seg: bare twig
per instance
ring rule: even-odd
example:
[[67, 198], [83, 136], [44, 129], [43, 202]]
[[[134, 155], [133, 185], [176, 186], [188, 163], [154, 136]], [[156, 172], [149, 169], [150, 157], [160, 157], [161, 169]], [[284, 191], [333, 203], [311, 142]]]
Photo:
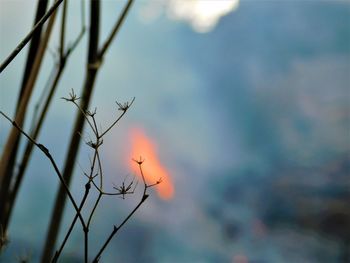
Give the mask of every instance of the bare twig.
[[141, 199], [135, 207], [126, 217], [117, 227], [115, 224], [111, 233], [106, 240], [99, 251], [98, 252], [93, 261], [93, 263], [97, 263], [99, 260], [102, 254], [112, 239], [117, 233], [131, 217], [147, 199], [149, 196], [147, 193], [147, 189], [160, 183], [161, 181], [159, 180], [155, 183], [151, 185], [148, 185], [143, 174], [142, 167], [143, 160], [140, 157], [140, 160], [135, 162], [139, 163], [138, 164], [143, 181], [144, 185], [144, 188], [143, 193]]
[[[67, 233], [66, 234], [65, 238], [64, 238], [62, 243], [58, 250], [56, 252], [53, 259], [52, 258], [52, 263], [58, 262], [57, 261], [71, 233], [78, 218], [78, 214], [76, 214], [71, 224]], [[81, 212], [86, 200], [89, 193], [91, 186], [89, 181], [85, 186], [85, 192], [82, 200], [79, 206], [79, 211]]]
[[121, 14], [111, 32], [109, 36], [104, 44], [101, 49], [99, 53], [99, 57], [102, 59], [105, 53], [109, 47], [122, 25], [134, 0], [128, 0], [128, 1], [123, 10]]
[[[102, 136], [109, 132], [121, 118], [128, 110], [132, 104], [134, 100], [134, 98], [131, 103], [127, 102], [122, 104], [118, 102], [119, 110], [124, 111], [109, 127], [103, 135], [99, 135], [97, 127], [97, 123], [95, 119], [96, 109], [93, 111], [88, 111], [84, 112], [76, 102], [80, 99], [75, 93], [73, 89], [67, 97], [63, 98], [68, 102], [72, 103], [78, 108], [82, 115], [88, 122], [90, 127], [93, 131], [95, 136], [95, 142], [91, 140], [85, 143], [90, 146], [94, 151], [93, 157], [91, 161], [90, 171], [89, 175], [83, 172], [88, 179], [88, 184], [92, 183], [94, 187], [98, 190], [99, 194], [95, 202], [92, 210], [87, 221], [86, 228], [83, 229], [84, 233], [84, 255], [85, 261], [87, 261], [88, 255], [88, 233], [92, 218], [103, 195], [120, 195], [124, 200], [125, 195], [134, 193], [137, 184], [132, 188], [133, 181], [125, 187], [125, 180], [122, 185], [123, 186], [113, 188], [118, 191], [112, 193], [108, 193], [103, 191], [103, 172], [101, 159], [99, 153], [99, 148], [102, 144]], [[58, 251], [56, 251], [53, 262], [57, 261], [66, 242], [76, 222], [76, 218], [74, 218], [63, 242]], [[98, 173], [100, 179], [99, 186], [97, 186], [94, 180]], [[95, 166], [98, 165], [98, 172], [94, 177]]]
[[50, 16], [52, 15], [63, 0], [57, 0], [44, 16], [40, 20], [33, 28], [28, 34], [19, 44], [0, 66], [0, 73], [5, 69], [18, 54], [28, 42], [29, 42], [33, 35]]
[[18, 126], [16, 122], [11, 120], [6, 114], [1, 111], [0, 110], [0, 114], [6, 118], [9, 122], [11, 122], [14, 127], [30, 141], [41, 150], [50, 161], [56, 173], [60, 180], [60, 181], [64, 188], [73, 206], [77, 213], [83, 227], [85, 227], [85, 223], [84, 220], [81, 215], [78, 207], [71, 193], [62, 176], [57, 166], [57, 165], [49, 151], [44, 145], [40, 144], [35, 141], [25, 132]]
[[139, 208], [147, 199], [150, 196], [148, 195], [143, 195], [141, 200], [140, 201], [136, 206], [123, 221], [119, 226], [114, 225], [113, 229], [111, 233], [101, 248], [98, 252], [93, 261], [93, 263], [97, 263], [99, 260], [102, 254], [112, 239], [117, 233], [120, 229], [131, 217]]
[[[86, 76], [79, 106], [85, 114], [78, 113], [75, 122], [72, 135], [69, 143], [70, 147], [66, 157], [63, 174], [63, 177], [69, 186], [72, 177], [72, 173], [80, 143], [80, 135], [83, 129], [86, 118], [85, 115], [89, 105], [92, 94], [97, 73], [109, 44], [105, 45], [100, 53], [98, 49], [99, 39], [99, 12], [100, 2], [97, 0], [91, 0], [90, 15], [90, 26], [88, 60]], [[47, 239], [51, 239], [54, 245], [57, 236], [59, 225], [61, 221], [65, 200], [65, 193], [61, 187], [55, 202], [54, 213], [50, 225], [50, 232]], [[125, 18], [130, 6], [132, 0], [129, 0], [128, 7], [124, 9], [118, 20], [114, 30], [112, 30], [111, 37], [107, 38], [108, 39], [114, 38], [119, 30], [121, 25]], [[94, 144], [95, 148], [97, 149], [101, 138], [106, 132], [100, 134]], [[50, 259], [52, 252], [48, 256], [42, 258], [42, 262], [46, 262]], [[88, 229], [84, 229], [84, 233], [87, 241], [87, 233]], [[102, 186], [102, 175], [99, 174], [101, 184]], [[96, 123], [93, 123], [92, 127], [97, 127]], [[98, 136], [98, 130], [96, 129], [96, 133]], [[89, 256], [85, 255], [85, 259]], [[106, 41], [111, 43], [111, 40]], [[87, 247], [87, 242], [85, 248]]]
[[[29, 49], [27, 57], [20, 90], [17, 101], [16, 110], [16, 115], [18, 111], [22, 97], [23, 99], [23, 94], [30, 74], [33, 66], [33, 63], [38, 52], [38, 49], [40, 45], [40, 41], [42, 28], [41, 26], [34, 34], [30, 42]], [[18, 149], [20, 142], [20, 136], [14, 143], [14, 147], [11, 153], [9, 160], [6, 165], [6, 173], [9, 179], [11, 179], [14, 172], [14, 168], [15, 168]], [[8, 223], [8, 215], [10, 212], [11, 207], [11, 203], [10, 198], [4, 198], [3, 205], [0, 205], [0, 221], [4, 228], [7, 229]], [[38, 1], [36, 13], [34, 22], [34, 26], [38, 22], [45, 13], [48, 1], [49, 0], [44, 0], [42, 1]]]
[[[71, 53], [77, 45], [81, 39], [85, 31], [85, 26], [86, 25], [82, 24], [81, 32], [74, 42], [74, 45], [70, 46], [65, 53], [61, 55], [57, 66], [52, 71], [52, 76], [50, 75], [47, 87], [51, 86], [48, 94], [45, 100], [41, 97], [41, 101], [44, 101], [44, 104], [39, 115], [38, 119], [33, 118], [33, 129], [31, 132], [31, 136], [35, 141], [39, 134], [43, 124], [54, 94], [58, 85], [60, 79], [64, 71], [65, 66]], [[5, 220], [6, 225], [10, 219], [14, 204], [23, 178], [28, 164], [29, 162], [33, 147], [33, 143], [27, 142], [23, 156], [20, 162], [19, 170], [16, 177], [15, 181], [11, 190], [7, 216]], [[61, 31], [61, 45], [64, 41], [63, 40], [65, 33], [65, 23], [62, 22]], [[63, 11], [62, 20], [66, 20], [66, 12]], [[64, 48], [60, 47], [60, 52], [64, 52]], [[66, 0], [64, 3], [64, 8], [66, 8], [67, 2]], [[82, 7], [84, 7], [84, 0], [82, 0]], [[82, 20], [84, 17], [82, 9]]]
[[[94, 179], [93, 174], [95, 165], [97, 158], [97, 150], [95, 150], [93, 160], [91, 163], [90, 175], [86, 175], [88, 179], [88, 181], [85, 186], [85, 193], [81, 203], [79, 207], [80, 211], [81, 211], [84, 205], [90, 190], [91, 186], [91, 182], [94, 183], [93, 180]], [[60, 247], [56, 252], [53, 259], [52, 258], [52, 262], [57, 262], [58, 259], [74, 227], [78, 217], [77, 213], [73, 220], [65, 237]], [[86, 229], [89, 229], [90, 221], [90, 217], [86, 225]]]
[[[7, 210], [9, 194], [10, 185], [13, 177], [13, 173], [11, 170], [13, 158], [15, 158], [17, 153], [19, 138], [20, 135], [18, 130], [13, 126], [9, 134], [1, 157], [0, 164], [0, 200], [6, 200], [6, 202], [0, 202], [0, 208], [1, 222], [7, 221], [6, 217], [8, 216]], [[40, 69], [48, 42], [51, 35], [52, 29], [55, 21], [56, 15], [55, 11], [50, 18], [44, 34], [42, 39], [40, 42], [39, 49], [36, 55], [33, 63], [28, 80], [26, 83], [19, 105], [16, 111], [16, 114], [14, 120], [19, 126], [23, 125], [27, 110], [26, 110]], [[5, 224], [5, 228], [7, 227]]]
[[126, 112], [132, 105], [135, 99], [135, 96], [130, 103], [128, 102], [127, 102], [121, 106], [121, 104], [119, 103], [116, 104], [120, 107], [118, 109], [122, 111], [122, 114], [107, 128], [104, 132], [103, 131], [99, 137], [101, 137], [103, 136], [114, 127], [116, 123], [118, 123], [119, 120], [123, 117]]
[[61, 61], [64, 57], [64, 53], [65, 39], [65, 26], [66, 22], [67, 4], [68, 0], [66, 0], [63, 5], [62, 11], [61, 28], [60, 40], [59, 53], [60, 59]]

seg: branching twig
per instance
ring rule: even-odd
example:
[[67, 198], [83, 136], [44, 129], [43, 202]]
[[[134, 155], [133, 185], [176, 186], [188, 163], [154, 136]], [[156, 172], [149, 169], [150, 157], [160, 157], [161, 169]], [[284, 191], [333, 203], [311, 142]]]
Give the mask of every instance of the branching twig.
[[93, 261], [93, 263], [97, 263], [99, 260], [102, 254], [112, 239], [117, 233], [120, 229], [130, 218], [139, 208], [147, 199], [150, 196], [148, 195], [143, 195], [141, 200], [140, 201], [136, 206], [123, 221], [119, 226], [114, 225], [113, 230], [101, 248], [98, 252]]
[[[71, 233], [78, 218], [78, 214], [76, 214], [74, 218], [64, 239], [60, 247], [56, 252], [53, 259], [52, 260], [53, 263], [57, 262], [58, 259]], [[79, 206], [79, 211], [81, 212], [86, 200], [89, 193], [91, 186], [89, 181], [85, 186], [85, 192], [82, 200]]]
[[139, 167], [142, 178], [144, 184], [144, 188], [143, 193], [141, 199], [137, 205], [135, 207], [126, 217], [117, 227], [115, 224], [111, 233], [108, 237], [105, 242], [100, 249], [92, 262], [96, 263], [98, 262], [102, 254], [112, 239], [117, 233], [131, 217], [147, 199], [149, 196], [147, 193], [147, 189], [160, 183], [162, 181], [158, 180], [155, 184], [148, 185], [143, 174], [142, 167], [143, 160], [140, 157], [140, 161], [136, 161]]
[[[103, 143], [103, 137], [117, 124], [134, 102], [134, 97], [130, 102], [122, 103], [116, 102], [121, 113], [104, 131], [99, 125], [99, 129], [95, 118], [96, 110], [91, 111], [87, 110], [98, 70], [105, 54], [119, 30], [134, 0], [128, 0], [111, 32], [107, 38], [101, 49], [99, 49], [99, 0], [91, 0], [91, 11], [88, 58], [86, 76], [80, 103], [76, 103], [80, 98], [72, 91], [69, 98], [64, 98], [65, 100], [73, 103], [79, 110], [73, 131], [63, 173], [61, 173], [53, 157], [47, 148], [36, 140], [55, 89], [63, 71], [68, 57], [77, 45], [85, 31], [84, 21], [86, 17], [82, 9], [82, 30], [76, 40], [65, 49], [65, 36], [67, 1], [64, 2], [62, 13], [61, 32], [59, 41], [60, 45], [58, 51], [59, 59], [56, 74], [49, 94], [37, 121], [35, 117], [35, 127], [29, 136], [22, 128], [26, 106], [36, 79], [53, 24], [56, 9], [63, 0], [56, 0], [54, 4], [18, 46], [0, 66], [1, 73], [45, 22], [47, 18], [51, 17], [44, 37], [41, 41], [38, 55], [35, 59], [34, 66], [29, 79], [26, 83], [26, 87], [23, 100], [19, 108], [19, 112], [13, 120], [0, 110], [0, 114], [13, 125], [8, 142], [9, 146], [13, 138], [18, 137], [22, 134], [27, 138], [28, 142], [21, 168], [23, 173], [33, 147], [38, 147], [50, 161], [60, 181], [60, 189], [57, 197], [49, 231], [41, 261], [47, 263], [52, 254], [62, 216], [66, 194], [75, 209], [75, 215], [61, 244], [51, 262], [57, 262], [72, 232], [79, 217], [84, 233], [84, 262], [88, 263], [89, 253], [89, 229], [94, 214], [103, 196], [108, 195], [119, 196], [124, 200], [126, 195], [134, 193], [138, 184], [133, 181], [126, 183], [126, 177], [120, 186], [115, 184], [114, 191], [108, 192], [104, 191], [103, 170], [99, 150]], [[69, 189], [69, 185], [79, 145], [80, 135], [86, 120], [95, 137], [86, 143], [93, 149], [93, 156], [89, 173], [82, 172], [87, 178], [84, 195], [78, 206]], [[141, 166], [144, 160], [140, 159], [138, 163], [144, 186], [141, 199], [134, 208], [122, 221], [119, 225], [115, 225], [111, 233], [94, 258], [93, 262], [97, 262], [112, 239], [138, 209], [148, 197], [147, 189], [160, 183], [161, 179], [152, 184], [147, 184]], [[90, 193], [91, 183], [98, 192], [98, 196], [88, 217], [87, 224], [82, 215], [82, 211]], [[14, 184], [15, 187], [11, 193], [9, 202], [13, 205], [23, 174], [19, 174]], [[0, 180], [3, 172], [0, 168]], [[3, 161], [8, 160], [4, 157]]]
[[105, 135], [108, 131], [112, 129], [119, 120], [123, 117], [126, 112], [132, 105], [135, 99], [135, 96], [129, 104], [129, 102], [123, 103], [125, 104], [121, 104], [117, 102], [116, 102], [119, 107], [118, 110], [122, 111], [123, 113], [108, 127], [104, 132], [103, 131], [99, 137], [101, 137]]
[[[135, 99], [134, 97], [131, 102], [119, 103], [116, 104], [120, 107], [118, 109], [122, 111], [122, 114], [109, 126], [107, 130], [100, 135], [97, 127], [97, 123], [95, 117], [97, 110], [91, 111], [83, 111], [80, 106], [77, 102], [80, 99], [72, 89], [68, 97], [64, 97], [63, 99], [74, 104], [79, 110], [82, 115], [89, 124], [89, 126], [92, 130], [95, 136], [94, 140], [91, 139], [85, 143], [92, 148], [94, 152], [92, 160], [90, 159], [90, 174], [82, 173], [87, 177], [88, 181], [87, 183], [90, 187], [91, 182], [98, 192], [98, 196], [95, 202], [92, 210], [89, 215], [86, 226], [83, 230], [84, 232], [84, 257], [86, 262], [88, 258], [88, 235], [91, 222], [94, 214], [100, 201], [104, 195], [113, 195], [125, 197], [125, 195], [134, 193], [136, 186], [136, 184], [131, 191], [133, 182], [126, 186], [124, 181], [121, 187], [115, 187], [116, 192], [111, 193], [103, 191], [103, 173], [102, 164], [99, 152], [99, 149], [103, 142], [103, 136], [111, 130], [124, 115], [128, 110], [133, 103]], [[57, 261], [73, 228], [77, 220], [77, 216], [75, 216], [63, 241], [60, 247], [56, 252], [52, 261], [53, 262]], [[85, 191], [86, 196], [83, 197], [83, 202], [79, 208], [81, 210], [83, 208], [85, 200], [89, 192]], [[99, 186], [97, 186], [94, 180], [97, 175], [99, 175], [100, 180], [99, 182]], [[97, 164], [98, 168], [98, 172], [95, 176], [94, 173]]]

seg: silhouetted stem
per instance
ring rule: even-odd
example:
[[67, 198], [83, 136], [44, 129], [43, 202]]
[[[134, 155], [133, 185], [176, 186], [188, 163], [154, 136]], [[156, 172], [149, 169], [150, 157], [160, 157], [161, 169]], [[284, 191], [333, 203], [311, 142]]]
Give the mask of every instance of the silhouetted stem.
[[129, 214], [119, 226], [114, 226], [113, 230], [101, 248], [95, 257], [93, 261], [93, 263], [97, 263], [98, 262], [101, 255], [108, 245], [114, 236], [120, 229], [130, 218], [138, 209], [146, 200], [149, 196], [144, 194], [141, 200], [137, 205]]
[[136, 206], [123, 221], [118, 227], [114, 226], [113, 230], [95, 257], [93, 261], [93, 263], [97, 263], [99, 260], [103, 252], [112, 239], [117, 233], [120, 229], [130, 218], [139, 208], [146, 200], [149, 196], [146, 192], [148, 188], [149, 188], [160, 183], [160, 180], [156, 182], [157, 183], [148, 186], [144, 176], [141, 166], [143, 162], [140, 158], [140, 161], [136, 161], [138, 164], [142, 178], [144, 185], [143, 193], [142, 197], [140, 201]]
[[[57, 262], [58, 259], [69, 237], [73, 229], [78, 218], [78, 214], [77, 213], [74, 217], [74, 218], [64, 239], [59, 249], [57, 250], [53, 259], [52, 262], [53, 263]], [[86, 200], [89, 193], [91, 186], [89, 181], [85, 186], [85, 192], [82, 200], [79, 206], [79, 211], [81, 212]]]
[[85, 224], [78, 207], [71, 193], [62, 176], [52, 156], [49, 152], [49, 151], [44, 145], [40, 144], [35, 141], [18, 126], [16, 122], [11, 120], [8, 116], [1, 111], [0, 110], [0, 114], [4, 116], [7, 120], [11, 122], [14, 127], [19, 130], [20, 134], [21, 133], [36, 146], [41, 150], [50, 161], [54, 169], [60, 180], [60, 181], [64, 188], [73, 206], [76, 211], [81, 222], [83, 227], [85, 228]]
[[[25, 68], [22, 80], [21, 88], [20, 93], [20, 97], [22, 96], [27, 81], [37, 53], [40, 44], [41, 34], [43, 27], [43, 23], [33, 34], [31, 41], [30, 39], [29, 51], [27, 56]], [[36, 2], [38, 2], [37, 10], [34, 23], [33, 22], [33, 27], [36, 25], [45, 14], [49, 0], [41, 0]], [[20, 101], [19, 97], [17, 104], [17, 108], [18, 106]]]
[[[101, 135], [99, 135], [99, 138], [101, 138], [115, 126], [124, 115], [126, 112], [126, 110], [122, 111], [124, 112], [110, 125], [104, 132], [103, 131]], [[135, 99], [134, 97], [133, 99], [130, 104], [129, 104], [127, 108], [129, 108], [133, 103]]]
[[[100, 2], [98, 1], [92, 0], [90, 8], [90, 22], [89, 39], [88, 62], [85, 80], [79, 107], [85, 111], [87, 110], [90, 101], [97, 72], [100, 63], [97, 56], [99, 34], [99, 30]], [[65, 206], [66, 194], [62, 186], [59, 186], [58, 193], [56, 197], [53, 212], [50, 223], [46, 240], [49, 240], [50, 244], [46, 244], [42, 257], [41, 262], [44, 263], [48, 262], [52, 256], [54, 247], [56, 242], [59, 229], [61, 224], [64, 207]], [[63, 177], [69, 186], [72, 178], [72, 172], [76, 162], [76, 159], [81, 139], [80, 135], [83, 129], [84, 125], [85, 116], [78, 112], [77, 114], [69, 143], [69, 148], [66, 157], [63, 172]]]
[[101, 49], [99, 53], [99, 57], [102, 58], [109, 47], [111, 43], [115, 37], [121, 27], [130, 8], [133, 2], [133, 0], [128, 0], [128, 1], [121, 14], [111, 32], [105, 43]]
[[99, 192], [98, 198], [96, 200], [93, 208], [91, 212], [88, 220], [87, 225], [89, 227], [94, 213], [98, 205], [99, 201], [100, 201], [103, 194], [102, 192]]
[[[20, 133], [15, 127], [11, 127], [10, 131], [3, 150], [0, 162], [0, 200], [6, 200], [0, 203], [0, 224], [4, 224], [4, 221], [8, 221], [6, 220], [7, 215], [10, 185], [13, 177], [13, 174], [11, 170], [12, 165], [17, 152]], [[39, 49], [36, 56], [27, 82], [24, 89], [23, 95], [20, 100], [14, 119], [18, 126], [23, 126], [24, 120], [26, 115], [28, 103], [34, 88], [35, 83], [41, 66], [46, 48], [51, 34], [55, 19], [57, 13], [53, 13], [50, 19], [46, 28], [44, 36], [40, 42]], [[4, 227], [6, 228], [6, 224]]]
[[28, 34], [5, 60], [0, 66], [0, 73], [5, 69], [18, 54], [23, 48], [30, 40], [33, 36], [34, 34], [48, 18], [52, 15], [63, 0], [57, 0], [44, 16], [40, 20], [33, 28]]
[[[32, 39], [31, 39], [28, 53], [26, 61], [24, 73], [23, 74], [21, 88], [18, 96], [16, 108], [16, 114], [17, 114], [27, 81], [33, 65], [33, 63], [37, 54], [40, 42], [42, 27], [41, 25], [33, 35]], [[0, 225], [2, 224], [4, 231], [6, 232], [12, 207], [11, 201], [11, 197], [4, 199], [3, 206], [0, 205], [0, 219]], [[18, 147], [20, 143], [20, 137], [18, 137], [14, 144], [14, 148], [12, 152], [9, 160], [6, 166], [6, 173], [9, 178], [12, 178], [12, 174], [14, 173], [14, 169], [16, 161], [18, 151]], [[49, 0], [38, 1], [38, 3], [34, 22], [34, 26], [38, 22], [45, 13], [48, 1]]]
[[[81, 39], [85, 31], [85, 27], [83, 23], [81, 32], [74, 42], [73, 45], [68, 48], [66, 52], [60, 55], [59, 63], [55, 70], [53, 79], [48, 96], [45, 100], [43, 108], [40, 113], [38, 120], [35, 118], [33, 118], [33, 129], [31, 133], [31, 136], [35, 141], [38, 136], [45, 119], [47, 112], [52, 100], [54, 94], [58, 85], [60, 79], [63, 74], [66, 63], [71, 53], [77, 45]], [[10, 193], [9, 202], [8, 214], [5, 222], [7, 223], [10, 219], [15, 201], [23, 178], [28, 164], [29, 162], [33, 147], [33, 143], [27, 142], [23, 156], [20, 162], [19, 170], [16, 177], [15, 181]], [[65, 26], [65, 22], [62, 22], [61, 31], [61, 45], [64, 44]], [[62, 21], [66, 20], [66, 12], [62, 12]], [[64, 1], [64, 10], [66, 9], [67, 1]], [[64, 48], [60, 47], [60, 52], [64, 52]]]
[[60, 42], [59, 51], [60, 56], [60, 60], [62, 60], [64, 56], [65, 36], [65, 26], [66, 22], [67, 4], [68, 0], [66, 0], [63, 5], [62, 13], [61, 26]]
[[[122, 23], [126, 16], [128, 10], [132, 1], [128, 1], [128, 7], [123, 10], [111, 35], [108, 39], [107, 43], [102, 50], [102, 53], [98, 52], [99, 34], [99, 1], [95, 0], [91, 0], [90, 16], [90, 26], [88, 60], [87, 71], [79, 107], [85, 113], [88, 107], [91, 97], [97, 73], [103, 59], [104, 54], [112, 40], [119, 30]], [[78, 112], [75, 122], [72, 135], [69, 143], [70, 147], [67, 154], [63, 173], [63, 177], [69, 186], [72, 177], [72, 173], [80, 144], [80, 135], [83, 129], [86, 116]], [[47, 240], [51, 240], [54, 245], [56, 239], [63, 212], [65, 200], [65, 193], [61, 187], [60, 187], [58, 195], [55, 202], [54, 214], [52, 216]], [[43, 257], [41, 262], [45, 262], [46, 257]], [[89, 230], [84, 228], [85, 231]]]
[[84, 262], [87, 263], [88, 263], [88, 233], [89, 229], [87, 228], [85, 229], [84, 230]]
[[[8, 221], [10, 219], [15, 201], [25, 173], [27, 167], [30, 160], [30, 158], [34, 145], [29, 140], [26, 144], [24, 152], [21, 160], [19, 163], [19, 167], [18, 171], [16, 175], [15, 181], [11, 190], [11, 191], [9, 199]], [[48, 105], [48, 103], [46, 103], [43, 110], [40, 115], [39, 119], [34, 128], [33, 132], [31, 134], [31, 139], [36, 140], [41, 129], [41, 128], [44, 118]], [[59, 77], [61, 74], [61, 69], [58, 69], [55, 74], [55, 76], [54, 83], [52, 87], [55, 87]], [[34, 124], [35, 120], [33, 120]]]

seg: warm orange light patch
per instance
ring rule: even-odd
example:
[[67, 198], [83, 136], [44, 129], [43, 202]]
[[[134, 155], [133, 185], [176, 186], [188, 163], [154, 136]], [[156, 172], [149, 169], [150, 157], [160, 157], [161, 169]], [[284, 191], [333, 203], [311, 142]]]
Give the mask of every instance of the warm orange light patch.
[[144, 133], [141, 129], [135, 129], [130, 132], [131, 138], [131, 144], [132, 146], [130, 162], [131, 169], [135, 171], [137, 175], [141, 178], [140, 173], [138, 169], [137, 163], [131, 160], [133, 158], [139, 160], [140, 156], [145, 160], [142, 165], [142, 169], [145, 179], [148, 184], [152, 184], [156, 182], [161, 178], [162, 182], [155, 187], [159, 196], [163, 199], [169, 199], [173, 197], [174, 193], [174, 187], [171, 179], [169, 174], [165, 168], [161, 164], [157, 155], [154, 144]]

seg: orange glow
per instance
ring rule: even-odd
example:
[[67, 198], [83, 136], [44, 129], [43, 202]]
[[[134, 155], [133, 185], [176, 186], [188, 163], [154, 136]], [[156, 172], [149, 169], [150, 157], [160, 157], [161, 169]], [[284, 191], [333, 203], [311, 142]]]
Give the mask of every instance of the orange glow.
[[132, 158], [138, 160], [141, 156], [144, 161], [142, 165], [142, 170], [147, 184], [152, 184], [156, 182], [161, 178], [162, 182], [155, 187], [159, 196], [163, 199], [167, 200], [172, 198], [174, 194], [174, 186], [169, 174], [160, 162], [156, 152], [155, 145], [144, 133], [141, 129], [133, 129], [130, 134], [131, 136], [131, 142], [132, 148], [131, 152], [130, 165], [131, 169], [134, 170], [139, 177], [142, 178], [136, 162], [133, 161]]

